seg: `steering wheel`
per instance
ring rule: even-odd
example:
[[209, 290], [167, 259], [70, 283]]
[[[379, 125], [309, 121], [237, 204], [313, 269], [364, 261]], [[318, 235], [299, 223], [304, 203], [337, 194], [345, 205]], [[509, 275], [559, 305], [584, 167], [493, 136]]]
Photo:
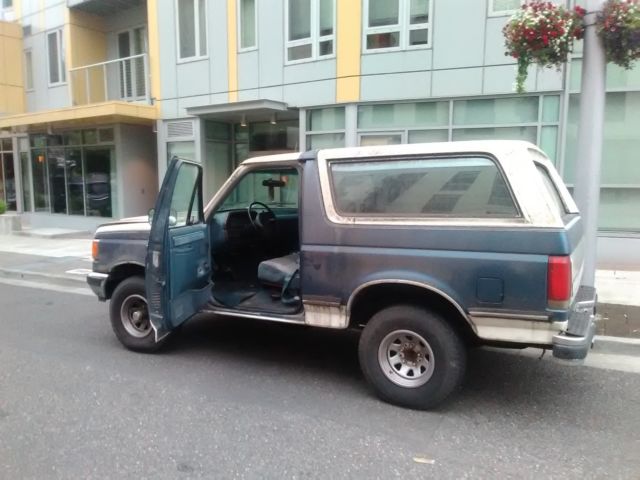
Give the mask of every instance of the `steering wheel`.
[[[258, 201], [253, 201], [247, 208], [248, 216], [252, 226], [257, 230], [266, 233], [270, 233], [271, 228], [274, 226], [276, 217], [272, 209], [267, 205]], [[258, 213], [254, 208], [254, 207], [259, 206], [266, 211]]]

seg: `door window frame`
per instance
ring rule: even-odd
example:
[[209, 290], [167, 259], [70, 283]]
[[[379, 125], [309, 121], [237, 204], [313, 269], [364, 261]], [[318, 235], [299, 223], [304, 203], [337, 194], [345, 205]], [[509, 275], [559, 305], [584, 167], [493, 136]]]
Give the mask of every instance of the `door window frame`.
[[[137, 101], [145, 99], [148, 88], [147, 84], [148, 80], [145, 76], [146, 70], [144, 66], [145, 58], [140, 56], [139, 58], [128, 60], [125, 67], [125, 62], [120, 62], [119, 75], [119, 92], [121, 100], [130, 101]], [[118, 59], [128, 58], [135, 55], [148, 54], [148, 32], [146, 24], [140, 24], [136, 26], [120, 30], [116, 32], [116, 40], [118, 51]], [[142, 78], [145, 92], [141, 95], [135, 94], [138, 89], [137, 79], [134, 79], [135, 73], [134, 63], [138, 61], [143, 62], [143, 69]], [[134, 49], [134, 32], [138, 30], [142, 30], [142, 43], [143, 51], [140, 53], [133, 53]], [[125, 33], [128, 35], [129, 55], [124, 57], [121, 55], [119, 37]], [[125, 68], [129, 69], [131, 78], [131, 96], [126, 95], [126, 85], [123, 84], [123, 76], [125, 73]]]

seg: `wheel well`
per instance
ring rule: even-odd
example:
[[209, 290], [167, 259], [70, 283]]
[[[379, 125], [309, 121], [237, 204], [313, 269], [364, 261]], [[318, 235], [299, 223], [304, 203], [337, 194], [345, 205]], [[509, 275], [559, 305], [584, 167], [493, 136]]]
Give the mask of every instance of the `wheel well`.
[[124, 280], [133, 276], [140, 276], [144, 277], [145, 273], [145, 269], [140, 265], [127, 263], [119, 265], [113, 268], [109, 275], [109, 277], [105, 286], [106, 299], [110, 299], [117, 286]]
[[438, 293], [419, 286], [402, 284], [376, 284], [368, 287], [358, 293], [351, 305], [349, 323], [352, 328], [362, 328], [376, 312], [393, 305], [402, 304], [409, 304], [427, 308], [437, 313], [453, 326], [466, 342], [474, 342], [477, 338], [472, 328], [465, 317], [451, 301]]

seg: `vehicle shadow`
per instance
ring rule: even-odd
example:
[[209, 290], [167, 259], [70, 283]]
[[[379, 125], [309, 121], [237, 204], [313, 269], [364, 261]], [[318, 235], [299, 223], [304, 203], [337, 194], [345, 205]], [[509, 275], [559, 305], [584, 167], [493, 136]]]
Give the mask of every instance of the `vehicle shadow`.
[[[359, 335], [356, 331], [338, 331], [221, 317], [199, 317], [191, 320], [182, 331], [169, 354], [193, 357], [215, 357], [214, 361], [224, 360], [231, 361], [254, 371], [269, 374], [269, 369], [278, 368], [279, 380], [285, 383], [302, 370], [307, 378], [312, 378], [315, 383], [325, 384], [334, 391], [344, 388], [359, 395], [373, 397], [360, 372], [357, 350]], [[436, 410], [441, 413], [485, 410], [509, 415], [534, 410], [552, 410], [557, 406], [572, 405], [571, 411], [562, 413], [565, 417], [575, 415], [584, 408], [588, 410], [594, 401], [592, 376], [597, 374], [590, 369], [562, 364], [549, 360], [550, 353], [543, 359], [488, 349], [474, 348], [469, 353], [466, 378], [461, 388], [452, 398]], [[608, 377], [616, 372], [606, 372]]]

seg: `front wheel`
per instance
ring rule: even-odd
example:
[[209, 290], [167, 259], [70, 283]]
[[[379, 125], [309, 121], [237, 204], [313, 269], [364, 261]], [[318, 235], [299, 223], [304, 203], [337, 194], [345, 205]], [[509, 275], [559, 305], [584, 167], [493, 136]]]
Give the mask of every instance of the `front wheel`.
[[123, 280], [115, 289], [110, 302], [110, 318], [113, 331], [120, 342], [129, 350], [147, 353], [156, 351], [164, 345], [170, 335], [164, 338], [159, 342], [155, 342], [155, 335], [149, 319], [144, 277], [135, 276]]
[[466, 349], [462, 340], [452, 327], [441, 317], [432, 311], [411, 305], [398, 305], [383, 309], [375, 314], [366, 325], [359, 342], [359, 354], [360, 364], [365, 377], [374, 388], [379, 397], [390, 403], [414, 409], [430, 409], [445, 400], [462, 382], [466, 365]]

